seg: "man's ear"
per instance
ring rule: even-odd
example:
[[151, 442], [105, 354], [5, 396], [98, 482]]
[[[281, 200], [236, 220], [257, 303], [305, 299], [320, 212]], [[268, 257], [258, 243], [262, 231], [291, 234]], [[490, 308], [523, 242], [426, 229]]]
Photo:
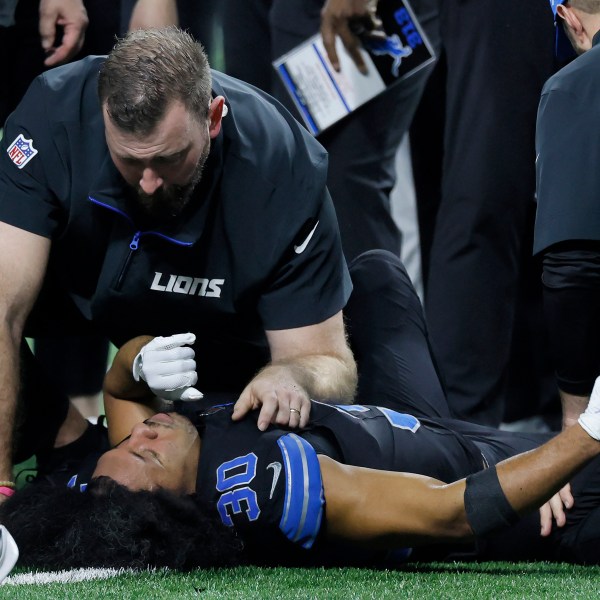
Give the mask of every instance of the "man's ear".
[[560, 4], [557, 8], [557, 13], [565, 22], [576, 38], [580, 41], [584, 41], [586, 34], [583, 25], [575, 11], [570, 7]]
[[216, 138], [220, 132], [222, 123], [222, 118], [227, 114], [225, 104], [225, 100], [223, 96], [218, 96], [212, 100], [209, 109], [209, 134], [211, 139]]

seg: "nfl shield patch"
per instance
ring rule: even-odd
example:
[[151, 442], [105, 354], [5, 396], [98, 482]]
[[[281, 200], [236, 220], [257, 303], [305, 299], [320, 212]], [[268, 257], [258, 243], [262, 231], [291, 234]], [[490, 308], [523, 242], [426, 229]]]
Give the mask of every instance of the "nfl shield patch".
[[27, 139], [20, 133], [15, 140], [10, 145], [7, 150], [9, 157], [16, 166], [21, 169], [39, 152], [34, 148], [32, 139]]

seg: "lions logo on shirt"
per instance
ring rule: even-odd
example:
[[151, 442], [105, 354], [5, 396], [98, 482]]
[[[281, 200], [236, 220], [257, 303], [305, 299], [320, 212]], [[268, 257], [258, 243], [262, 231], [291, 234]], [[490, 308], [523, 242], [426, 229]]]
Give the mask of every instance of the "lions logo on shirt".
[[15, 140], [10, 145], [7, 150], [10, 159], [20, 170], [39, 152], [34, 148], [32, 139], [27, 139], [20, 133]]

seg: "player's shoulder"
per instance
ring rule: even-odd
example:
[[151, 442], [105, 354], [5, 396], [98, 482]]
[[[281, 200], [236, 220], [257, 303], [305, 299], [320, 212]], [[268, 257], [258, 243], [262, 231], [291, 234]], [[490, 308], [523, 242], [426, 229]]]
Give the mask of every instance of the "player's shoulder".
[[317, 453], [310, 443], [296, 433], [274, 427], [265, 432], [260, 432], [253, 421], [233, 422], [229, 428], [222, 421], [219, 435], [203, 435], [197, 491], [215, 506], [223, 523], [228, 526], [234, 526], [243, 534], [254, 536], [263, 528], [304, 547], [310, 547], [318, 535], [323, 516], [324, 501], [320, 468]]

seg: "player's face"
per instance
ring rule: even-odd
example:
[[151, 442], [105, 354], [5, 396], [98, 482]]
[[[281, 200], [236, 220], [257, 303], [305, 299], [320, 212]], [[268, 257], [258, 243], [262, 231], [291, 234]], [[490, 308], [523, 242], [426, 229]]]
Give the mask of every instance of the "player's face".
[[129, 436], [113, 449], [105, 453], [98, 462], [92, 477], [107, 476], [132, 490], [146, 490], [150, 491], [160, 488], [182, 493], [193, 493], [195, 490], [200, 449], [200, 439], [196, 429], [187, 418], [176, 414], [159, 413], [141, 423], [135, 424]]
[[168, 108], [165, 115], [152, 132], [144, 137], [120, 129], [110, 120], [105, 107], [103, 111], [106, 140], [112, 160], [127, 183], [137, 191], [137, 200], [141, 208], [153, 218], [162, 219], [177, 216], [189, 202], [194, 188], [201, 179], [202, 171], [210, 151], [209, 119], [202, 121], [194, 117], [181, 102], [175, 101]]

